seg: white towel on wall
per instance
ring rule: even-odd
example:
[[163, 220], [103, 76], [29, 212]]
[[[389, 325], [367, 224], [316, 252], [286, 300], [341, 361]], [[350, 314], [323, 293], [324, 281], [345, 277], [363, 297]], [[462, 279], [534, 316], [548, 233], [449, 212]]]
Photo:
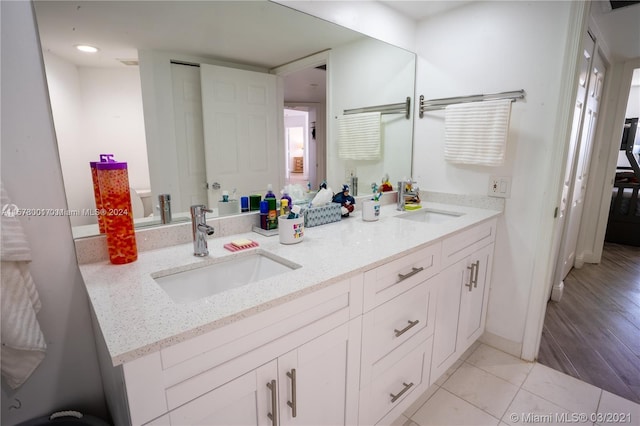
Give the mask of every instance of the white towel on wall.
[[472, 164], [490, 166], [499, 166], [504, 163], [512, 100], [499, 100], [476, 102], [448, 105], [445, 110], [445, 130], [446, 134], [445, 159], [451, 163]]
[[381, 157], [381, 114], [378, 112], [339, 116], [338, 121], [338, 157], [343, 159], [364, 160], [379, 160]]
[[46, 344], [36, 316], [42, 306], [34, 283], [30, 273], [28, 264], [31, 260], [31, 251], [18, 218], [11, 215], [13, 207], [3, 187], [1, 191], [2, 214], [1, 219], [1, 253], [0, 285], [1, 297], [1, 331], [0, 370], [10, 387], [15, 389], [24, 383], [44, 358], [46, 350]]

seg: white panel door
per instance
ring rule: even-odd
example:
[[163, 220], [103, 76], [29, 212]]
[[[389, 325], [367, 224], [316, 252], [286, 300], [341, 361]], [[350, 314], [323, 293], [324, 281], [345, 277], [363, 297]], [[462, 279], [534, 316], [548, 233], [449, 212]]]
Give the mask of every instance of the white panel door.
[[[204, 64], [200, 67], [203, 111], [206, 169], [208, 184], [219, 183], [222, 190], [237, 190], [237, 196], [265, 192], [267, 184], [271, 183], [276, 191], [279, 184], [278, 110], [276, 92], [276, 76], [268, 74]], [[220, 193], [209, 190], [209, 206], [215, 206], [220, 198]]]
[[180, 195], [178, 199], [172, 197], [172, 211], [177, 212], [189, 211], [190, 205], [207, 203], [206, 176], [205, 164], [200, 75], [200, 67], [177, 64], [171, 64], [173, 91], [176, 141], [176, 153], [163, 153], [170, 156], [175, 155], [178, 166], [178, 174]]
[[[585, 96], [579, 135], [579, 143], [577, 149], [577, 155], [574, 167], [573, 180], [569, 183], [572, 185], [571, 198], [568, 212], [561, 253], [562, 267], [560, 279], [564, 279], [574, 265], [579, 231], [587, 185], [589, 168], [598, 115], [599, 106], [606, 68], [599, 52], [591, 63]], [[580, 82], [584, 81], [581, 76]]]
[[458, 339], [458, 325], [460, 309], [461, 293], [464, 283], [468, 280], [469, 274], [466, 268], [468, 259], [464, 259], [446, 268], [440, 273], [441, 279], [438, 285], [437, 297], [431, 375], [431, 383], [436, 380], [454, 363], [457, 358], [459, 337]]
[[345, 324], [278, 358], [280, 401], [280, 425], [298, 425], [335, 426], [345, 424], [348, 396], [347, 376], [349, 348], [349, 324]]
[[277, 362], [274, 360], [209, 392], [202, 396], [170, 412], [169, 416], [171, 425], [242, 426], [258, 425], [263, 426], [275, 424], [268, 416], [271, 412], [273, 398], [277, 398], [277, 390], [271, 391], [266, 384], [276, 380], [277, 370]]
[[467, 258], [465, 268], [467, 271], [461, 293], [458, 338], [458, 352], [464, 352], [481, 336], [485, 329], [486, 311], [489, 290], [488, 283], [491, 273], [494, 245], [492, 244], [480, 250]]

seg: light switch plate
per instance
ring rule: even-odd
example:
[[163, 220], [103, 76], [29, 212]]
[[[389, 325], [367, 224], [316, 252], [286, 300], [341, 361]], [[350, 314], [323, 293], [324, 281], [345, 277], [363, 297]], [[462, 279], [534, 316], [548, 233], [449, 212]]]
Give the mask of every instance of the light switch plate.
[[511, 176], [490, 176], [489, 182], [488, 195], [492, 197], [505, 198], [509, 198], [511, 190]]

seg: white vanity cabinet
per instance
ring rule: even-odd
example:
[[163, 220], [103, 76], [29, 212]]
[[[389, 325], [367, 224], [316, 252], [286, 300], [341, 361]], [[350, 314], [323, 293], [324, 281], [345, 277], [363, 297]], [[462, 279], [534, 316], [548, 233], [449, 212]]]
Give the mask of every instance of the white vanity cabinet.
[[350, 273], [346, 279], [328, 281], [313, 288], [261, 306], [259, 311], [245, 317], [242, 311], [230, 316], [217, 328], [192, 336], [180, 336], [178, 342], [162, 341], [149, 346], [147, 355], [135, 356], [114, 367], [95, 321], [104, 387], [114, 423], [118, 425], [260, 425], [264, 426], [349, 425], [389, 425], [442, 375], [484, 331], [496, 227], [496, 218], [482, 221], [464, 230], [394, 255]]
[[361, 358], [359, 424], [371, 425], [395, 420], [408, 405], [428, 387], [435, 316], [435, 293], [439, 279], [441, 244], [437, 243], [366, 272], [364, 282], [364, 308], [362, 331], [362, 354]]
[[[152, 425], [232, 424], [281, 425], [327, 424], [332, 425], [357, 423], [357, 409], [362, 303], [362, 275], [358, 275], [206, 333], [159, 350], [116, 367], [101, 364], [109, 405], [115, 424]], [[296, 407], [295, 418], [290, 404]], [[293, 387], [295, 373], [295, 393]]]
[[496, 225], [494, 219], [460, 233], [443, 241], [442, 252], [443, 269], [438, 287], [433, 352], [432, 373], [432, 383], [440, 377], [484, 331], [492, 263]]

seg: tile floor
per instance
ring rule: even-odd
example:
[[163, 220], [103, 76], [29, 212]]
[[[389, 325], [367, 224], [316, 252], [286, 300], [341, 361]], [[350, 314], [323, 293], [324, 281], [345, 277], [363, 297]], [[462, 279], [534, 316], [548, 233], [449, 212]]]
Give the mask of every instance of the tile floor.
[[640, 425], [640, 405], [537, 363], [528, 363], [483, 344], [476, 343], [452, 367], [394, 422], [395, 426], [491, 425], [500, 426], [529, 424], [542, 424], [549, 425], [570, 424], [602, 425], [617, 424]]

